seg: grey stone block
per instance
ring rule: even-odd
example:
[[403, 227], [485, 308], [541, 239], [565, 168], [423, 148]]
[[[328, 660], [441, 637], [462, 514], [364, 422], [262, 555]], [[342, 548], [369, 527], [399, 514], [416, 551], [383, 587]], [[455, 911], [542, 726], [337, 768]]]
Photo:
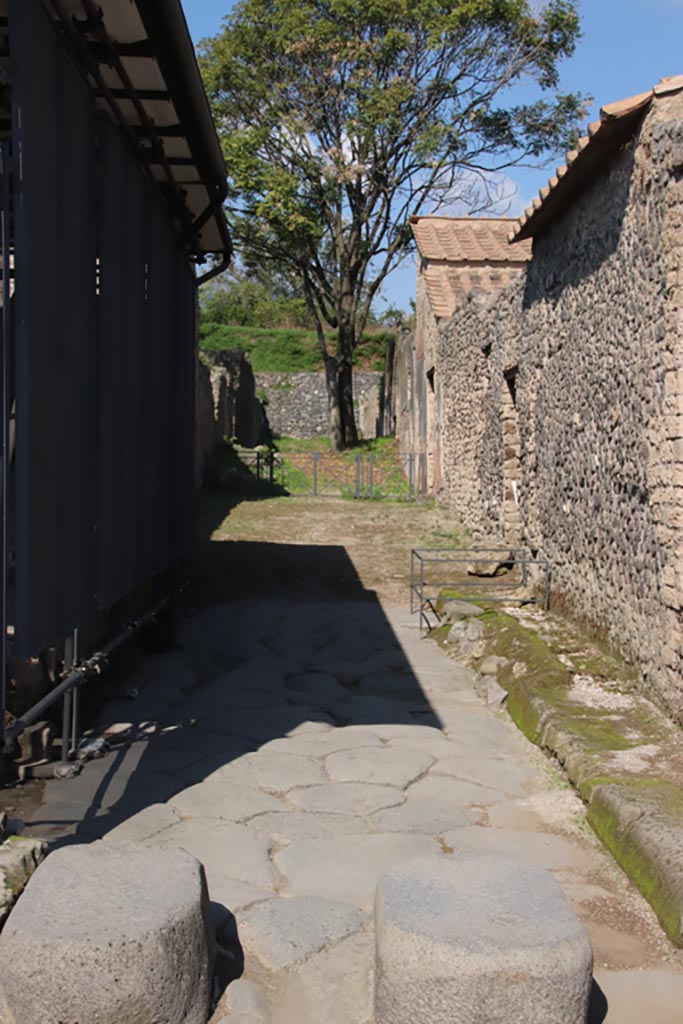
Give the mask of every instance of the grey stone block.
[[391, 869], [379, 883], [375, 899], [376, 959], [375, 1006], [376, 1024], [413, 1024], [427, 1020], [431, 1024], [479, 1024], [586, 1024], [592, 977], [592, 948], [586, 931], [567, 904], [560, 886], [547, 872], [514, 859], [485, 856], [461, 856], [408, 862]]
[[442, 615], [442, 621], [448, 623], [453, 623], [461, 619], [475, 617], [481, 615], [483, 611], [482, 608], [464, 600], [452, 599], [445, 602], [443, 606]]
[[0, 1019], [5, 1024], [61, 1024], [65, 1022], [91, 1021], [105, 1024], [205, 1024], [208, 1017], [214, 952], [206, 885], [201, 864], [186, 851], [158, 851], [132, 844], [96, 843], [89, 846], [73, 846], [55, 851], [35, 872], [0, 935]]
[[366, 919], [366, 915], [356, 908], [332, 899], [328, 899], [315, 895], [306, 895], [298, 898], [270, 900], [259, 904], [240, 915], [239, 922], [239, 934], [245, 949], [257, 957], [267, 969], [275, 970], [288, 967], [316, 953], [358, 930]]
[[500, 656], [490, 655], [483, 659], [479, 668], [482, 675], [490, 675], [495, 677], [501, 669], [507, 667], [510, 663], [509, 659]]

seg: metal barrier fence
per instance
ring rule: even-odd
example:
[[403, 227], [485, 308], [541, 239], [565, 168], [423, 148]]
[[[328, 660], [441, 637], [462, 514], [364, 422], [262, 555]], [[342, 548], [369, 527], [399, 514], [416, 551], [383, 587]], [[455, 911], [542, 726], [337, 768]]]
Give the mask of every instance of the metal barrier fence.
[[450, 596], [460, 596], [472, 601], [501, 602], [518, 600], [523, 603], [541, 603], [546, 611], [549, 607], [550, 587], [550, 564], [547, 560], [534, 558], [526, 548], [490, 548], [411, 549], [410, 591], [411, 613], [419, 612], [421, 634], [424, 627], [429, 631], [439, 625], [441, 618], [436, 606], [438, 601], [451, 591]]
[[388, 462], [372, 454], [351, 456], [329, 452], [240, 452], [240, 459], [258, 479], [284, 488], [291, 494], [318, 497], [342, 497], [362, 500], [392, 500], [417, 501], [426, 497], [426, 455], [412, 453], [400, 456], [398, 462]]

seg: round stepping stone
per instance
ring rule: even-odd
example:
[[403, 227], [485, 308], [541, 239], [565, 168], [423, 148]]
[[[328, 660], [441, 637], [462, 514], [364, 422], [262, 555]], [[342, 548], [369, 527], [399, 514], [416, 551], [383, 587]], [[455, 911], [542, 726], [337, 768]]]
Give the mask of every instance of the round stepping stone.
[[72, 846], [53, 852], [34, 874], [5, 925], [0, 940], [0, 999], [4, 1020], [58, 1024], [68, 1021], [93, 1021], [110, 1024], [206, 1024], [211, 994], [213, 951], [206, 885], [201, 864], [184, 850], [162, 852], [131, 844], [98, 843], [87, 846]]
[[544, 870], [511, 858], [465, 856], [413, 861], [391, 868], [378, 885], [375, 904], [376, 972], [375, 999], [376, 1024], [412, 1024], [416, 1021], [446, 1024], [504, 1024], [518, 1020], [528, 1024], [586, 1024], [591, 988], [593, 955], [588, 933], [569, 907], [558, 883]]

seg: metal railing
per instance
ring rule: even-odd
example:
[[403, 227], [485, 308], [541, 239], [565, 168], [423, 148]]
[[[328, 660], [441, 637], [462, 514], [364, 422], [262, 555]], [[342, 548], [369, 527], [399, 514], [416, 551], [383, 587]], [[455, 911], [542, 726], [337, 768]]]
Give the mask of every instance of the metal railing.
[[420, 453], [400, 455], [398, 462], [388, 462], [371, 454], [359, 454], [351, 458], [331, 452], [306, 452], [248, 451], [240, 450], [240, 460], [259, 480], [283, 487], [291, 494], [316, 497], [342, 497], [360, 500], [380, 500], [417, 501], [426, 498], [426, 456]]
[[412, 614], [420, 613], [420, 634], [425, 629], [429, 631], [439, 625], [441, 618], [436, 604], [443, 598], [460, 596], [470, 601], [540, 603], [547, 611], [550, 597], [550, 564], [548, 560], [536, 558], [525, 548], [420, 548], [411, 550], [410, 583], [410, 608]]

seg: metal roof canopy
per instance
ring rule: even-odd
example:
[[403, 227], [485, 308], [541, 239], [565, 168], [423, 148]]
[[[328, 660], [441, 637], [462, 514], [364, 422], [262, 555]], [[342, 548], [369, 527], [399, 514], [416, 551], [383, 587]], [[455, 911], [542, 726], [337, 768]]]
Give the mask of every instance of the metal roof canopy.
[[[72, 56], [93, 91], [97, 106], [108, 114], [126, 140], [136, 160], [155, 185], [169, 213], [169, 217], [193, 260], [202, 264], [210, 255], [219, 258], [219, 265], [209, 276], [226, 266], [231, 254], [231, 243], [222, 208], [227, 193], [226, 170], [180, 0], [70, 0], [40, 0], [44, 9], [56, 24]], [[0, 0], [0, 15], [6, 26], [7, 0]]]

